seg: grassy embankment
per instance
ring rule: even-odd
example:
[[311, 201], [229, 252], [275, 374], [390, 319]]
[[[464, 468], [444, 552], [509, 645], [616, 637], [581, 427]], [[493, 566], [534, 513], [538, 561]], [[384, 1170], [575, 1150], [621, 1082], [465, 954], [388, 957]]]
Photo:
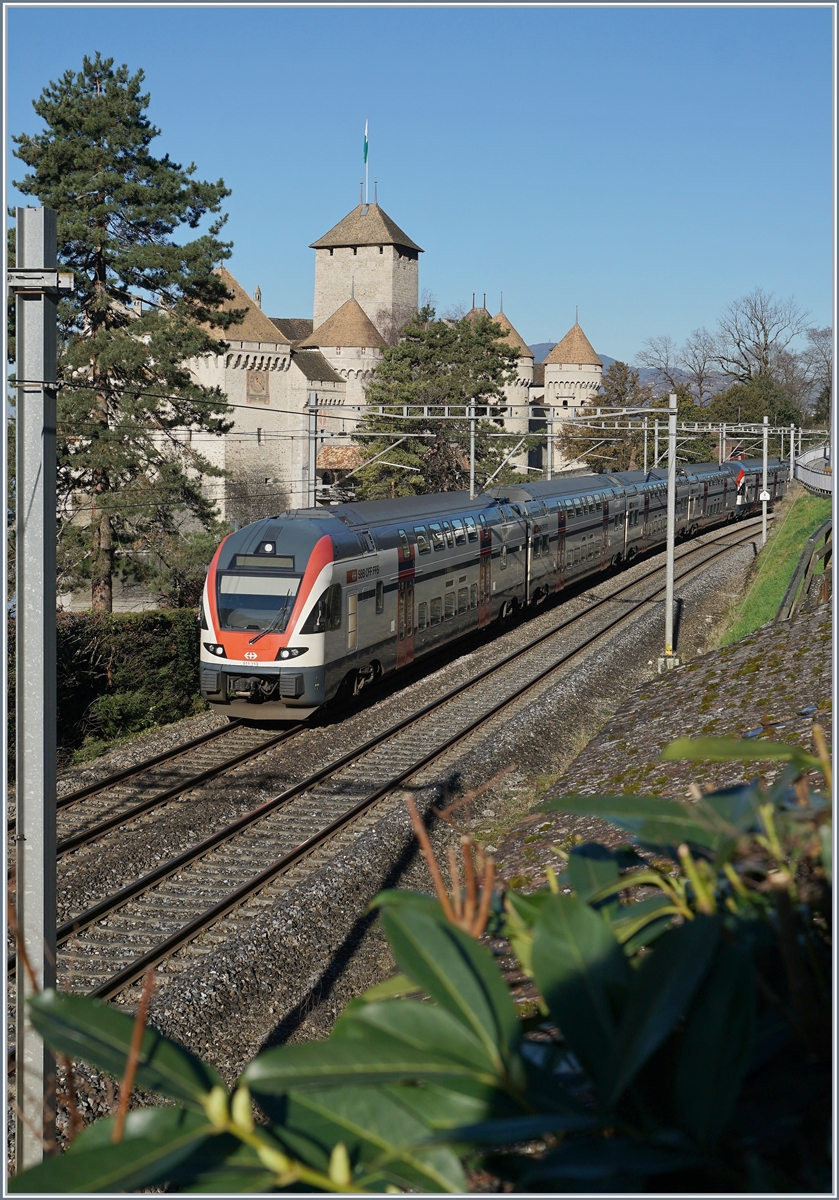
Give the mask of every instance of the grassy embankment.
[[807, 540], [831, 515], [831, 501], [811, 495], [798, 484], [777, 508], [766, 547], [758, 557], [752, 569], [752, 577], [745, 593], [733, 611], [732, 618], [719, 642], [720, 646], [727, 645], [744, 637], [774, 618]]

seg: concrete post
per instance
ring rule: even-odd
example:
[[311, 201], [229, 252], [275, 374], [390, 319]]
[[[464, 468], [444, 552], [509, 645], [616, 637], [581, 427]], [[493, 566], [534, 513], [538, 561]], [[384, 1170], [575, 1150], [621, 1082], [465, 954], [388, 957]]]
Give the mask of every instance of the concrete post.
[[476, 447], [476, 413], [474, 399], [470, 403], [469, 408], [470, 434], [470, 477], [469, 492], [470, 498], [475, 498], [475, 469]]
[[767, 534], [768, 492], [768, 416], [764, 414], [763, 423], [762, 466], [762, 490], [761, 494], [762, 512], [762, 545], [766, 545]]
[[675, 546], [676, 481], [677, 396], [672, 392], [669, 397], [667, 523], [666, 566], [665, 625], [665, 643], [664, 654], [658, 658], [658, 668], [660, 674], [681, 664], [680, 660], [674, 651], [674, 594]]
[[547, 452], [546, 475], [547, 479], [551, 481], [553, 474], [554, 422], [554, 410], [552, 405], [547, 409]]
[[643, 458], [643, 467], [645, 478], [648, 471], [648, 418], [645, 416], [643, 420], [644, 447]]
[[[55, 987], [56, 927], [56, 622], [56, 576], [55, 553], [56, 525], [56, 376], [57, 232], [55, 210], [41, 208], [16, 209], [16, 266], [11, 283], [16, 292], [17, 387], [16, 428], [16, 836], [15, 904], [20, 935], [16, 979], [16, 1169], [20, 1171], [41, 1161], [45, 1146], [55, 1147], [55, 1067], [54, 1058], [28, 1020], [26, 1002], [36, 989]], [[24, 956], [31, 966], [34, 982], [23, 965]]]

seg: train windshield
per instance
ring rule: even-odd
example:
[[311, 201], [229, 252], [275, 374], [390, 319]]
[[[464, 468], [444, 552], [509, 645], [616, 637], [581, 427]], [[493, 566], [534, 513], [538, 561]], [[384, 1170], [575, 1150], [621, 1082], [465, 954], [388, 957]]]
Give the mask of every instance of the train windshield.
[[283, 631], [288, 623], [300, 582], [300, 577], [285, 575], [266, 575], [220, 574], [218, 584], [218, 607], [220, 626], [225, 630]]

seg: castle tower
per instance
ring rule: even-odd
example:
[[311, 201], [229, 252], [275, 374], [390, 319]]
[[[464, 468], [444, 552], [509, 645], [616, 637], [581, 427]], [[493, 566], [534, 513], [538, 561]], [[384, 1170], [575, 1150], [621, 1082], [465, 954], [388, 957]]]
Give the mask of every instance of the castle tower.
[[592, 403], [602, 380], [602, 363], [580, 326], [576, 323], [566, 335], [551, 351], [545, 360], [544, 403], [556, 407], [574, 408]]
[[350, 298], [307, 337], [298, 343], [298, 350], [318, 349], [331, 368], [346, 381], [346, 404], [363, 406], [366, 386], [381, 357], [383, 339], [357, 300]]
[[377, 329], [390, 341], [392, 332], [399, 329], [418, 310], [418, 256], [422, 251], [376, 203], [361, 203], [322, 237], [310, 245], [316, 252], [315, 267], [314, 326], [316, 330], [347, 301], [354, 298]]

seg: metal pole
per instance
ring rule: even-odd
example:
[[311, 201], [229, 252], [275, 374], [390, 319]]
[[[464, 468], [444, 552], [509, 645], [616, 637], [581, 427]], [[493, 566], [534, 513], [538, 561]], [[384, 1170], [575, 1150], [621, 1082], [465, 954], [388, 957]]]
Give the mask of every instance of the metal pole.
[[16, 1169], [20, 1171], [41, 1161], [45, 1148], [55, 1147], [55, 1065], [53, 1056], [29, 1021], [25, 1003], [36, 989], [22, 965], [24, 954], [31, 965], [38, 989], [55, 987], [56, 925], [56, 579], [55, 550], [56, 528], [56, 389], [49, 384], [56, 379], [56, 283], [50, 290], [45, 273], [56, 271], [57, 253], [56, 212], [45, 208], [18, 208], [16, 214], [16, 272], [42, 273], [41, 288], [22, 280], [16, 289], [17, 388], [16, 421], [16, 851], [15, 904], [20, 937], [16, 981]]
[[726, 423], [722, 423], [722, 461], [726, 461], [727, 457], [727, 430]]
[[653, 466], [658, 467], [659, 449], [659, 423], [658, 418], [654, 418], [654, 459]]
[[548, 431], [547, 452], [547, 464], [546, 469], [547, 475], [547, 479], [551, 480], [553, 476], [553, 406], [548, 407], [547, 427]]
[[470, 498], [475, 498], [475, 466], [476, 444], [476, 417], [474, 399], [470, 403], [469, 408], [470, 430], [470, 479], [469, 492]]
[[306, 507], [315, 507], [316, 501], [316, 468], [317, 446], [317, 398], [316, 393], [310, 393], [308, 401], [308, 446], [306, 492]]
[[644, 438], [644, 472], [645, 478], [648, 470], [648, 418], [645, 416], [643, 420]]
[[676, 490], [676, 450], [677, 396], [672, 392], [669, 397], [667, 523], [665, 623], [665, 644], [664, 655], [660, 657], [658, 666], [659, 672], [671, 669], [680, 663], [674, 652], [674, 590], [675, 544]]
[[762, 490], [761, 494], [762, 510], [762, 545], [766, 545], [767, 537], [768, 488], [768, 416], [764, 414], [763, 423], [763, 445], [762, 468]]
[[789, 483], [792, 484], [794, 478], [795, 460], [795, 427], [793, 422], [790, 427], [789, 460]]

